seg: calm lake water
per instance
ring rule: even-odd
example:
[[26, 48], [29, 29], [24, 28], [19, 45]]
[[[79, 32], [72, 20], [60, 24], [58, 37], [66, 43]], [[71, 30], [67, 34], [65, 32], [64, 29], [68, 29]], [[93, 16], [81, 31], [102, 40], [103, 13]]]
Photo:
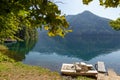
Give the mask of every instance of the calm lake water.
[[10, 45], [8, 45], [11, 51], [15, 53], [10, 56], [18, 61], [21, 61], [26, 64], [35, 65], [41, 66], [49, 69], [53, 71], [57, 71], [60, 72], [60, 70], [62, 63], [72, 63], [77, 62], [84, 61], [88, 63], [94, 64], [98, 62], [96, 61], [104, 61], [107, 68], [113, 68], [116, 72], [120, 74], [120, 36], [81, 36], [81, 37], [76, 36], [72, 36], [68, 35], [67, 37], [63, 39], [58, 37], [52, 38], [49, 37], [43, 32], [39, 34], [39, 37], [37, 41], [35, 41], [29, 40], [24, 42], [20, 42]]

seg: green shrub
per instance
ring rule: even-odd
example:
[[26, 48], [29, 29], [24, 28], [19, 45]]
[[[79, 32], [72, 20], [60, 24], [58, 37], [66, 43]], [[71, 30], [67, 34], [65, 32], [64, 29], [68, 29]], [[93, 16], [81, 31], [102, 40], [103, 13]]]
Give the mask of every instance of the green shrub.
[[14, 60], [5, 55], [3, 55], [0, 51], [0, 62], [6, 62], [4, 61], [9, 62], [14, 62]]

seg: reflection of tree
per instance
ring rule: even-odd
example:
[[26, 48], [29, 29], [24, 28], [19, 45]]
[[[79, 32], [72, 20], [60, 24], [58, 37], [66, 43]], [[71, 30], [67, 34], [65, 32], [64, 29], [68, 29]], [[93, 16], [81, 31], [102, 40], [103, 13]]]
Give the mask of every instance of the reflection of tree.
[[22, 42], [18, 42], [11, 45], [7, 45], [9, 49], [9, 51], [4, 54], [8, 55], [11, 59], [12, 58], [17, 61], [23, 61], [21, 60], [25, 59], [25, 54], [27, 54], [32, 48], [33, 50], [34, 45], [35, 46], [37, 39], [31, 40], [33, 39], [29, 39], [27, 40], [26, 40]]
[[80, 36], [74, 36], [76, 35], [72, 36], [68, 35], [69, 36], [65, 36], [67, 37], [63, 39], [58, 37], [52, 38], [50, 38], [46, 36], [47, 37], [43, 36], [40, 36], [39, 42], [37, 44], [33, 50], [38, 51], [42, 53], [51, 53], [55, 52], [60, 55], [64, 55], [66, 56], [80, 58], [84, 60], [88, 60], [87, 61], [97, 56], [114, 51], [120, 48], [120, 40], [119, 36], [108, 36], [104, 35], [106, 36], [101, 35], [100, 37], [100, 35], [94, 36], [84, 36], [78, 37]]

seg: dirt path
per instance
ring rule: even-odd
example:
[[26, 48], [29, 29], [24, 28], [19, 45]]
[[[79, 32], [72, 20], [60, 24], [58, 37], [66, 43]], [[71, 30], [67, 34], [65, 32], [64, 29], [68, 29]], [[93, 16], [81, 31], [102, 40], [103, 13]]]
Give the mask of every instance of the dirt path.
[[99, 73], [98, 76], [97, 80], [120, 80], [120, 76], [118, 76], [114, 70], [110, 69], [108, 69], [108, 75], [106, 74]]

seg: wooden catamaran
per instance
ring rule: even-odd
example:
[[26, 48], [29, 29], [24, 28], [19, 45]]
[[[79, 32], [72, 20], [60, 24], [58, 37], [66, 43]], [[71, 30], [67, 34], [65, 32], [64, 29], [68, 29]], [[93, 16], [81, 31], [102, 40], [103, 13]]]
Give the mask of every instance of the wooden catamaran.
[[65, 75], [74, 76], [84, 76], [82, 75], [87, 76], [95, 76], [95, 78], [98, 73], [97, 71], [92, 64], [87, 64], [83, 62], [77, 62], [73, 64], [68, 64], [64, 63], [62, 64], [61, 73]]

